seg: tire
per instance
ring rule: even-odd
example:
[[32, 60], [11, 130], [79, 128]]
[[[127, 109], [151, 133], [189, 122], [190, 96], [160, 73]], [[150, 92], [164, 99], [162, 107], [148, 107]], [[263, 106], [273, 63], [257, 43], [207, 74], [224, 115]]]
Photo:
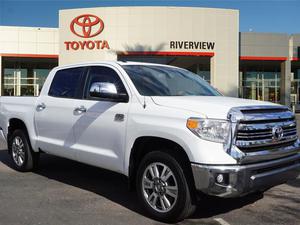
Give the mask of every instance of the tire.
[[139, 166], [137, 174], [136, 187], [138, 197], [145, 211], [154, 219], [165, 222], [179, 222], [191, 214], [192, 214], [195, 208], [191, 201], [191, 193], [183, 170], [179, 163], [170, 155], [166, 153], [157, 151], [146, 154]]
[[23, 172], [33, 171], [37, 167], [39, 159], [39, 153], [34, 152], [31, 147], [27, 132], [24, 131], [20, 129], [16, 129], [18, 130], [13, 131], [9, 141], [8, 146], [10, 150], [10, 153], [13, 164], [16, 170]]

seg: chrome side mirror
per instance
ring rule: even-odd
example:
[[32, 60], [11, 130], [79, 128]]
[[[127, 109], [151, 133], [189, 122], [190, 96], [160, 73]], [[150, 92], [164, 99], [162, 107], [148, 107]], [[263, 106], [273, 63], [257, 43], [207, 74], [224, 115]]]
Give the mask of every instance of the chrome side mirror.
[[[117, 90], [115, 85], [113, 83], [103, 82], [93, 82], [90, 88], [90, 94], [91, 96], [96, 95], [95, 97], [97, 97], [97, 95], [104, 94], [102, 93], [109, 94], [117, 94]], [[92, 94], [94, 95], [91, 95]]]
[[94, 82], [90, 87], [89, 93], [90, 97], [104, 99], [111, 101], [118, 102], [128, 102], [129, 99], [127, 94], [119, 93], [117, 91], [115, 84], [107, 82]]

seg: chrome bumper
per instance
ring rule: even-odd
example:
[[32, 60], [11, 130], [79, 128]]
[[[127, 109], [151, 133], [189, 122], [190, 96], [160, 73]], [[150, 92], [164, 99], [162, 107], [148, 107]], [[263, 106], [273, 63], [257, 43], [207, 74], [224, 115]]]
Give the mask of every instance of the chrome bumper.
[[[300, 174], [300, 153], [288, 157], [261, 163], [245, 165], [226, 165], [222, 166], [218, 165], [203, 165], [192, 163], [192, 168], [196, 189], [206, 194], [223, 197], [236, 197], [245, 195], [252, 192], [269, 188], [295, 178]], [[223, 182], [219, 183], [216, 178], [219, 174], [223, 174]]]

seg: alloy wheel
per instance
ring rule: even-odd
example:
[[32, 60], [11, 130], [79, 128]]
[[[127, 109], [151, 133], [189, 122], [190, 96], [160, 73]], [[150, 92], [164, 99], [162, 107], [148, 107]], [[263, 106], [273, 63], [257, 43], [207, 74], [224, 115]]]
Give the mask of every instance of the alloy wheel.
[[22, 140], [19, 136], [15, 136], [12, 143], [12, 154], [14, 162], [20, 167], [24, 164], [25, 160], [25, 148], [24, 144]]
[[174, 174], [168, 166], [162, 163], [158, 162], [154, 162], [148, 166], [145, 170], [143, 174], [142, 185], [143, 194], [146, 201], [153, 209], [161, 213], [165, 213], [169, 211], [173, 208], [176, 203], [178, 196], [178, 188], [177, 181]]

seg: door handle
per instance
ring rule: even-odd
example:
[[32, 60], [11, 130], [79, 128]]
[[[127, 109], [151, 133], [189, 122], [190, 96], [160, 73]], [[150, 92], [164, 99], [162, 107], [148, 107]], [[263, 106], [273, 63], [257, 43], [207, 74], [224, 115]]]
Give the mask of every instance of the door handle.
[[39, 103], [41, 104], [38, 104], [36, 108], [38, 110], [36, 111], [41, 111], [45, 109], [46, 107], [47, 106], [43, 103]]
[[76, 107], [74, 110], [74, 112], [79, 114], [84, 113], [86, 113], [87, 109], [83, 106], [79, 106], [81, 107]]

